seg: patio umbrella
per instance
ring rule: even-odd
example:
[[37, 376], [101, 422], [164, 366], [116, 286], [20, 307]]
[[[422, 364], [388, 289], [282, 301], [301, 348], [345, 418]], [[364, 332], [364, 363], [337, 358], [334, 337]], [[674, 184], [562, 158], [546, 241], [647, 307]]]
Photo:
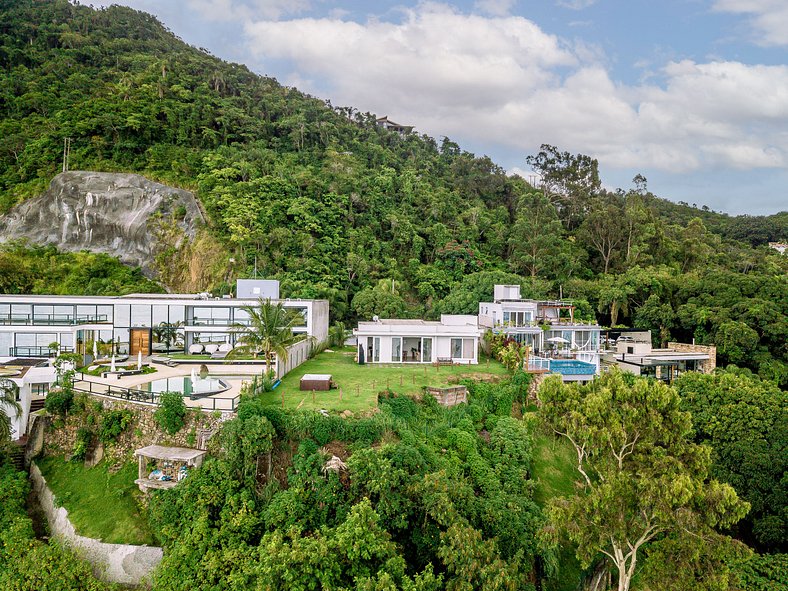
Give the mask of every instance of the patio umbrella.
[[110, 372], [116, 372], [115, 358], [114, 353], [111, 358]]
[[195, 367], [192, 367], [191, 370], [191, 380], [192, 384], [196, 383], [197, 379], [197, 375]]
[[138, 351], [137, 368], [139, 370], [143, 369], [142, 368], [142, 352], [140, 351]]
[[570, 341], [562, 337], [558, 336], [547, 339], [547, 342], [554, 343], [568, 344]]
[[97, 359], [98, 357], [98, 351], [97, 342], [95, 339], [93, 342], [93, 355], [94, 359]]

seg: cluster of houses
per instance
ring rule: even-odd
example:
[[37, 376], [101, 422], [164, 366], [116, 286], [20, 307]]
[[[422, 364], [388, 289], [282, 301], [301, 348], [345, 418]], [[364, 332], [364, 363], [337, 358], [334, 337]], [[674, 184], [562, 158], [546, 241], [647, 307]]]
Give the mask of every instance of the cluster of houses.
[[[244, 306], [253, 306], [262, 298], [296, 311], [304, 320], [295, 330], [320, 343], [327, 341], [330, 309], [326, 300], [280, 299], [278, 281], [238, 280], [236, 297], [213, 298], [208, 294], [137, 294], [111, 297], [36, 295], [0, 295], [0, 385], [12, 382], [23, 413], [12, 419], [12, 428], [17, 438], [25, 433], [30, 411], [39, 408], [56, 376], [49, 360], [63, 352], [78, 353], [89, 363], [96, 355], [145, 356], [226, 350], [236, 345], [238, 325], [250, 322]], [[626, 371], [668, 380], [687, 370], [711, 371], [715, 362], [714, 348], [672, 343], [669, 349], [653, 349], [649, 332], [618, 335], [614, 347], [599, 325], [577, 320], [572, 302], [522, 299], [518, 285], [495, 285], [492, 301], [479, 303], [479, 315], [442, 315], [439, 321], [376, 318], [359, 324], [354, 332], [358, 363], [387, 364], [478, 364], [481, 339], [485, 333], [500, 334], [529, 346], [528, 371], [559, 373], [565, 381], [587, 381], [598, 375], [603, 364], [614, 364]], [[285, 371], [291, 370], [309, 357], [305, 352], [288, 361]]]

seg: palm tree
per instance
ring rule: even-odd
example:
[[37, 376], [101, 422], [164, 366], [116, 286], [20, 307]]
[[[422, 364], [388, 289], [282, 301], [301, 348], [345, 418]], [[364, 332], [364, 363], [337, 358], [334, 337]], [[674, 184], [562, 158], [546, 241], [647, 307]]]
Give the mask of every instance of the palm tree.
[[17, 400], [19, 388], [14, 382], [8, 379], [0, 379], [0, 442], [5, 442], [10, 440], [11, 434], [11, 421], [9, 409], [14, 413], [14, 418], [18, 418], [22, 411], [21, 407]]
[[240, 335], [238, 341], [243, 344], [235, 347], [227, 356], [232, 357], [243, 354], [251, 354], [255, 359], [260, 351], [263, 355], [270, 370], [271, 353], [275, 353], [278, 358], [286, 362], [288, 354], [287, 348], [302, 339], [293, 333], [293, 328], [303, 324], [303, 319], [299, 313], [294, 310], [287, 309], [280, 303], [273, 304], [270, 299], [260, 299], [256, 306], [244, 306], [240, 307], [250, 316], [248, 324], [237, 323], [232, 326]]

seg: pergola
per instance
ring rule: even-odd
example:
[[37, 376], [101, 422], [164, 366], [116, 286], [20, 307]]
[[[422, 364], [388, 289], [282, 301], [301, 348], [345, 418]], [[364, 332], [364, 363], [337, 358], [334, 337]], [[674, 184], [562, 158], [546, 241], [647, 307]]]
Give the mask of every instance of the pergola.
[[[143, 493], [150, 489], [166, 489], [174, 487], [177, 483], [177, 471], [181, 466], [192, 467], [199, 467], [208, 451], [188, 448], [151, 445], [134, 451], [138, 459], [138, 478], [135, 482]], [[148, 460], [165, 463], [165, 470], [171, 471], [172, 480], [155, 480], [148, 478]]]

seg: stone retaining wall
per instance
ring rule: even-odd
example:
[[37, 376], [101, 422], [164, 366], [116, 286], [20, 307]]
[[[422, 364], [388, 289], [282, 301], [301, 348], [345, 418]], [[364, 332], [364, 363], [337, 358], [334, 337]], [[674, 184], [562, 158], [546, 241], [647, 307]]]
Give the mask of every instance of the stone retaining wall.
[[163, 553], [160, 547], [102, 543], [98, 540], [78, 535], [69, 519], [67, 510], [56, 506], [54, 496], [36, 464], [32, 463], [30, 469], [30, 477], [41, 506], [47, 518], [52, 535], [58, 538], [76, 550], [92, 564], [95, 574], [101, 579], [111, 583], [120, 583], [126, 585], [139, 585], [148, 580], [152, 572], [162, 559]]

